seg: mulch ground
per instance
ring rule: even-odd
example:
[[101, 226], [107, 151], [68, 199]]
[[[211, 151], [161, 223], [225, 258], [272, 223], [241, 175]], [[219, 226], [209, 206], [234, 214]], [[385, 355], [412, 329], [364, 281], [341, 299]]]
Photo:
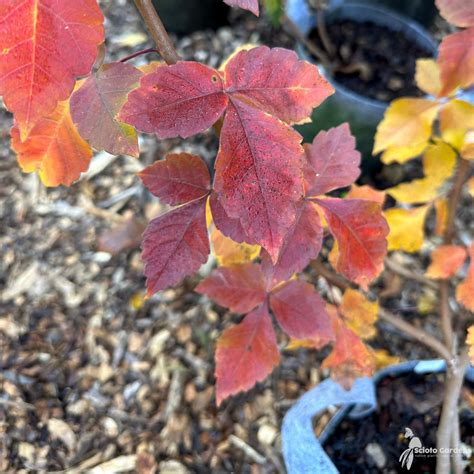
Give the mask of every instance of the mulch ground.
[[[182, 286], [145, 299], [143, 269], [137, 242], [144, 222], [164, 210], [142, 187], [135, 173], [169, 151], [190, 151], [210, 160], [216, 155], [217, 141], [212, 131], [187, 140], [165, 140], [158, 143], [152, 137], [141, 138], [141, 160], [98, 153], [88, 173], [71, 188], [44, 189], [35, 175], [22, 174], [7, 144], [12, 117], [0, 107], [0, 341], [0, 472], [86, 472], [99, 473], [130, 472], [148, 473], [223, 472], [285, 472], [281, 452], [280, 428], [282, 417], [297, 398], [327, 375], [319, 366], [325, 354], [306, 351], [284, 353], [281, 365], [268, 379], [249, 392], [234, 397], [217, 410], [215, 403], [212, 348], [223, 329], [239, 320], [192, 291], [199, 277], [187, 279]], [[265, 20], [257, 20], [246, 14], [233, 14], [233, 24], [216, 32], [199, 32], [176, 41], [183, 58], [194, 58], [216, 67], [239, 45], [249, 43], [291, 46], [293, 41], [283, 34], [275, 35]], [[131, 2], [116, 0], [104, 2], [108, 43], [107, 62], [151, 46]], [[399, 285], [390, 274], [382, 280], [390, 306], [412, 319], [420, 289], [416, 284]], [[373, 346], [389, 348], [391, 352], [403, 357], [429, 357], [422, 347], [407, 345], [393, 330], [382, 325]], [[311, 270], [305, 277], [324, 290], [324, 285]], [[116, 248], [110, 243], [117, 234], [128, 248]], [[422, 324], [434, 331], [433, 318], [427, 315]], [[424, 261], [403, 261], [420, 268]], [[284, 335], [279, 335], [280, 346], [285, 347]]]

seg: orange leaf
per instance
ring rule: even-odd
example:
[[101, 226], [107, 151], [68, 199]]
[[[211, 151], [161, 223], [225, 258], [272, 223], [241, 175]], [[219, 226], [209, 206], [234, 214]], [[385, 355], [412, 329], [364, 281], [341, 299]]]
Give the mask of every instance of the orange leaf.
[[436, 213], [436, 217], [435, 234], [438, 236], [442, 236], [444, 233], [446, 228], [448, 213], [448, 206], [447, 199], [443, 198], [440, 198], [434, 201], [434, 205]]
[[468, 345], [469, 349], [469, 355], [471, 364], [474, 365], [474, 325], [473, 325], [468, 328], [468, 334], [466, 340], [466, 344]]
[[363, 294], [356, 290], [351, 289], [347, 289], [344, 293], [339, 310], [344, 318], [346, 326], [363, 339], [369, 339], [375, 336], [376, 332], [376, 329], [374, 325], [378, 318], [378, 314], [379, 306], [377, 301], [373, 302], [368, 300]]
[[387, 248], [386, 238], [389, 231], [387, 223], [381, 212], [380, 205], [374, 202], [359, 200], [328, 198], [315, 201], [325, 214], [330, 230], [338, 243], [338, 253], [335, 269], [351, 280], [359, 284], [364, 288], [379, 275], [383, 268], [383, 263]]
[[81, 173], [87, 170], [92, 156], [92, 149], [80, 136], [71, 118], [68, 100], [59, 103], [56, 109], [51, 116], [41, 119], [32, 130], [25, 141], [21, 142], [18, 124], [11, 129], [12, 149], [17, 153], [18, 161], [24, 172], [31, 172], [38, 171], [44, 186], [70, 185], [79, 178]]
[[470, 265], [467, 276], [463, 282], [459, 284], [456, 290], [456, 299], [463, 305], [472, 312], [474, 312], [474, 243], [471, 243], [469, 249]]
[[373, 374], [375, 367], [374, 355], [358, 336], [343, 323], [337, 315], [337, 311], [334, 307], [328, 306], [328, 312], [332, 316], [334, 329], [336, 336], [336, 341], [330, 354], [324, 360], [321, 367], [331, 369], [331, 377], [341, 384], [345, 388], [349, 390], [356, 377], [369, 376]]
[[427, 270], [426, 276], [435, 279], [445, 279], [454, 276], [462, 266], [467, 256], [467, 252], [464, 247], [453, 245], [442, 245], [435, 249], [431, 254], [432, 261]]
[[465, 88], [471, 85], [474, 81], [474, 27], [446, 36], [443, 40], [439, 48], [439, 54], [438, 63], [440, 67], [441, 75], [441, 79], [443, 86], [439, 94], [441, 96], [446, 95], [458, 88]]
[[279, 363], [280, 357], [275, 334], [266, 304], [265, 303], [247, 315], [241, 323], [224, 331], [217, 343], [216, 354], [216, 368], [215, 372], [216, 378], [217, 406], [228, 396], [250, 389], [258, 382], [266, 378]]
[[3, 0], [0, 4], [0, 95], [4, 96], [5, 105], [15, 116], [22, 141], [26, 138], [35, 125], [44, 117], [53, 113], [59, 101], [67, 100], [73, 90], [76, 78], [87, 75], [91, 70], [97, 54], [97, 47], [104, 41], [103, 16], [95, 0], [27, 0], [20, 2], [16, 0]]
[[386, 198], [386, 192], [377, 190], [367, 185], [360, 186], [353, 184], [350, 190], [347, 195], [347, 198], [354, 199], [362, 199], [375, 202], [383, 206]]

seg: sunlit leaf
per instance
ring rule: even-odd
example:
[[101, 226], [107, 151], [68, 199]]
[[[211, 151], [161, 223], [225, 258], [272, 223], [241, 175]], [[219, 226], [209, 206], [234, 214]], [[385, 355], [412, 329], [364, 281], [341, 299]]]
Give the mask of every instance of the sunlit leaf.
[[424, 154], [423, 159], [423, 168], [425, 177], [406, 183], [402, 183], [392, 188], [385, 191], [400, 203], [425, 203], [434, 200], [438, 195], [441, 188], [447, 179], [453, 174], [456, 164], [456, 154], [450, 146], [441, 142], [433, 145], [429, 145]]
[[256, 245], [251, 245], [244, 243], [238, 243], [222, 234], [217, 228], [214, 228], [211, 233], [211, 240], [213, 248], [213, 253], [215, 256], [219, 266], [228, 266], [233, 264], [237, 264], [249, 262], [257, 258], [260, 252], [260, 247]]
[[464, 306], [472, 312], [474, 312], [474, 243], [471, 243], [469, 250], [470, 264], [467, 275], [463, 282], [458, 285], [456, 289], [456, 299]]
[[466, 344], [468, 345], [469, 349], [469, 355], [471, 364], [474, 365], [474, 325], [473, 325], [468, 328], [468, 334], [466, 340]]
[[430, 95], [437, 96], [441, 88], [441, 83], [439, 67], [437, 63], [434, 59], [418, 59], [416, 63], [416, 73], [415, 78], [418, 88]]
[[37, 122], [25, 141], [21, 141], [19, 128], [16, 124], [11, 131], [11, 147], [17, 154], [18, 161], [24, 172], [38, 172], [45, 186], [70, 185], [79, 178], [81, 173], [87, 170], [93, 153], [91, 147], [79, 134], [71, 118], [68, 100], [59, 103], [52, 115]]
[[314, 200], [322, 209], [326, 217], [331, 232], [338, 243], [338, 255], [335, 269], [351, 280], [359, 284], [364, 288], [379, 275], [383, 268], [383, 263], [387, 248], [387, 242], [386, 238], [389, 230], [379, 204], [364, 200], [346, 200], [331, 198]]
[[376, 333], [375, 323], [378, 318], [379, 305], [377, 301], [373, 302], [369, 300], [359, 291], [351, 289], [345, 290], [339, 310], [348, 328], [352, 330], [356, 334], [363, 339], [369, 339], [374, 337]]
[[403, 250], [407, 252], [416, 252], [421, 249], [424, 239], [424, 226], [425, 218], [430, 206], [426, 205], [411, 209], [390, 209], [384, 212], [391, 231], [388, 236], [388, 251], [399, 250]]
[[15, 116], [21, 139], [24, 141], [35, 125], [43, 118], [52, 114], [60, 101], [68, 99], [74, 88], [76, 78], [87, 75], [91, 70], [97, 55], [97, 48], [104, 40], [103, 16], [96, 0], [70, 0], [1, 0], [0, 5], [0, 95], [4, 96], [5, 105]]
[[464, 101], [455, 99], [448, 102], [442, 109], [440, 113], [440, 128], [442, 139], [459, 151], [463, 148], [466, 138], [466, 134], [470, 131], [474, 131], [474, 105]]
[[467, 256], [467, 252], [464, 247], [453, 245], [441, 245], [434, 250], [431, 255], [432, 262], [428, 268], [426, 274], [427, 277], [437, 279], [445, 279], [454, 276], [462, 266]]

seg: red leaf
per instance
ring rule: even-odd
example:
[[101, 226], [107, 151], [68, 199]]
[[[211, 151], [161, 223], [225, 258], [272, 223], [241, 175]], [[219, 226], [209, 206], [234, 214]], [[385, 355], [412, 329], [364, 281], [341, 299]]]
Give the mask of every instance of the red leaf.
[[23, 141], [41, 118], [51, 114], [59, 102], [68, 99], [73, 89], [77, 77], [87, 75], [90, 71], [95, 61], [98, 45], [104, 41], [103, 16], [95, 0], [42, 0], [1, 0], [0, 5], [0, 95], [4, 96], [5, 106], [14, 113]]
[[280, 357], [275, 334], [266, 304], [263, 304], [245, 317], [241, 323], [224, 331], [217, 343], [216, 356], [216, 368], [215, 372], [217, 381], [216, 388], [218, 406], [226, 398], [241, 391], [249, 390], [258, 382], [266, 378], [279, 363]]
[[302, 271], [307, 265], [311, 259], [315, 259], [318, 255], [321, 249], [323, 236], [323, 230], [318, 212], [314, 204], [305, 200], [301, 200], [297, 205], [297, 212], [295, 221], [286, 234], [281, 248], [277, 263], [273, 265], [266, 251], [262, 251], [262, 265], [264, 273], [271, 282], [277, 282], [287, 280], [295, 273]]
[[121, 120], [134, 126], [140, 131], [148, 133], [155, 133], [160, 139], [180, 136], [184, 138], [205, 130], [214, 124], [226, 109], [227, 98], [223, 91], [222, 79], [217, 71], [197, 62], [179, 62], [175, 65], [159, 67], [153, 72], [144, 76], [140, 82], [140, 87], [129, 94], [128, 99], [119, 116]]
[[216, 163], [215, 189], [228, 216], [240, 219], [243, 229], [251, 242], [255, 242], [264, 247], [275, 262], [288, 227], [294, 222], [296, 212], [295, 204], [302, 195], [301, 170], [302, 149], [300, 145], [301, 136], [288, 126], [261, 111], [255, 109], [237, 99], [232, 98], [227, 111], [221, 133], [221, 141]]
[[474, 5], [472, 0], [436, 0], [436, 4], [441, 14], [448, 22], [460, 27], [465, 27], [474, 26]]
[[349, 389], [356, 378], [364, 376], [371, 376], [375, 369], [375, 359], [373, 354], [358, 336], [345, 325], [339, 318], [334, 307], [329, 306], [328, 310], [333, 321], [333, 325], [336, 336], [336, 340], [331, 353], [323, 362], [321, 368], [331, 368], [331, 377], [341, 384], [345, 389]]
[[206, 295], [215, 301], [220, 305], [228, 308], [232, 311], [238, 313], [245, 313], [251, 310], [264, 301], [266, 295], [264, 278], [260, 266], [252, 263], [246, 263], [233, 265], [216, 269], [210, 276], [205, 279], [197, 286], [195, 291]]
[[457, 88], [465, 88], [471, 85], [474, 81], [474, 27], [446, 36], [440, 44], [438, 62], [440, 69], [442, 88], [439, 94], [441, 96], [446, 95]]
[[323, 347], [334, 338], [331, 320], [325, 309], [325, 302], [315, 290], [313, 286], [302, 281], [293, 280], [275, 290], [270, 296], [270, 306], [278, 322], [282, 328], [290, 337], [298, 339], [305, 339], [309, 338], [319, 342], [319, 347]]
[[142, 256], [145, 263], [145, 275], [147, 279], [148, 296], [178, 282], [183, 278], [198, 270], [200, 266], [206, 262], [210, 251], [205, 212], [206, 206], [206, 198], [201, 198], [169, 212], [151, 221], [144, 234], [142, 246], [143, 251]]
[[306, 196], [322, 195], [332, 190], [347, 186], [353, 183], [360, 176], [360, 154], [355, 148], [356, 144], [355, 139], [351, 134], [348, 124], [345, 123], [335, 128], [332, 128], [327, 131], [322, 131], [314, 138], [313, 143], [304, 145], [308, 165], [305, 166]]
[[245, 242], [249, 244], [255, 244], [246, 235], [239, 220], [239, 219], [229, 217], [220, 202], [218, 195], [214, 192], [212, 192], [210, 198], [210, 206], [214, 224], [219, 231], [226, 236], [239, 243]]
[[251, 101], [255, 106], [284, 121], [290, 123], [300, 122], [310, 116], [313, 108], [317, 107], [320, 103], [333, 93], [333, 88], [320, 74], [316, 66], [305, 61], [299, 60], [295, 52], [281, 48], [275, 48], [271, 49], [265, 46], [261, 46], [248, 50], [242, 50], [229, 60], [225, 67], [225, 84], [226, 92]]
[[116, 117], [126, 100], [128, 92], [137, 87], [142, 74], [139, 70], [128, 64], [119, 62], [104, 65], [96, 72], [89, 76], [79, 90], [73, 93], [70, 100], [72, 117], [81, 135], [85, 139], [97, 150], [103, 150], [116, 155], [123, 154], [138, 157], [139, 153], [137, 134], [132, 126], [119, 122]]
[[259, 7], [258, 0], [224, 0], [224, 2], [232, 7], [238, 7], [247, 10], [251, 11], [254, 15], [259, 16]]
[[45, 186], [57, 186], [62, 184], [69, 186], [80, 177], [81, 172], [86, 172], [93, 154], [91, 147], [80, 136], [70, 116], [68, 101], [59, 102], [53, 113], [49, 117], [43, 118], [37, 123], [25, 140], [21, 142], [19, 129], [16, 124], [11, 130], [11, 147], [16, 152], [20, 166], [26, 172], [38, 172]]
[[327, 198], [314, 200], [323, 209], [328, 225], [338, 244], [339, 253], [337, 257], [335, 269], [351, 280], [359, 284], [364, 288], [375, 278], [379, 275], [383, 268], [383, 264], [387, 249], [386, 237], [390, 230], [382, 214], [380, 205], [371, 201]]
[[170, 205], [176, 205], [185, 203], [203, 197], [209, 193], [210, 185], [210, 177], [208, 169], [204, 161], [198, 156], [185, 153], [178, 154], [168, 154], [164, 160], [158, 161], [141, 171], [139, 175], [146, 187], [163, 202]]

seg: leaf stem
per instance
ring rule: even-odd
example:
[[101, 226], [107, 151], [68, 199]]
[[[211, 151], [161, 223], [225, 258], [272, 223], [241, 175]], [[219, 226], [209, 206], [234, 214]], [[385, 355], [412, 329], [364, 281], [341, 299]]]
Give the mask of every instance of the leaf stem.
[[148, 49], [141, 50], [134, 53], [121, 59], [122, 60], [119, 61], [123, 63], [142, 55], [153, 52], [160, 53], [156, 48], [146, 48]]
[[151, 0], [134, 0], [137, 8], [144, 21], [151, 36], [156, 44], [157, 48], [165, 62], [169, 65], [174, 64], [181, 59], [176, 50], [158, 14], [153, 5]]

